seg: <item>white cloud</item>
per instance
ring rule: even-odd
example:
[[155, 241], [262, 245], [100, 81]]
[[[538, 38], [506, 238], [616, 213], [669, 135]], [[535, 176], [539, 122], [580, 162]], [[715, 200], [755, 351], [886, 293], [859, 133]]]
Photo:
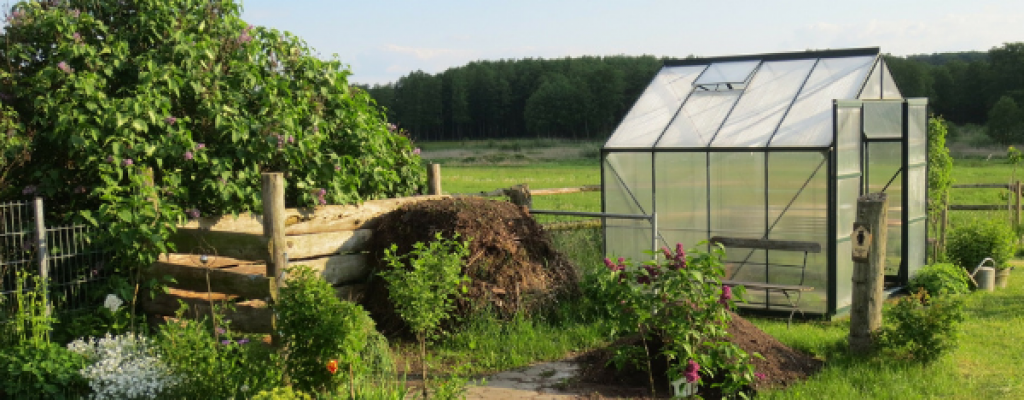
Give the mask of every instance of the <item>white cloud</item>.
[[833, 24], [820, 22], [797, 29], [794, 33], [794, 38], [788, 41], [789, 47], [811, 49], [835, 48], [869, 46], [880, 46], [884, 52], [901, 55], [953, 51], [983, 50], [1000, 45], [1005, 42], [1024, 38], [1024, 13], [1005, 13], [995, 9], [969, 14], [948, 14], [926, 20], [900, 19], [896, 20], [874, 19], [864, 23]]

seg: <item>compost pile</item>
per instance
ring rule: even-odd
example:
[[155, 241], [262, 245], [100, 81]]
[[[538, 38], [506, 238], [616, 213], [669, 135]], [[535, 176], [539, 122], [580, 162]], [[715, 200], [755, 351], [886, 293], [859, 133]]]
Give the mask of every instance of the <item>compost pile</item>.
[[[456, 315], [464, 317], [489, 306], [503, 317], [510, 317], [519, 311], [531, 312], [578, 290], [578, 271], [563, 254], [555, 249], [547, 232], [521, 208], [507, 202], [467, 197], [425, 201], [407, 204], [382, 217], [368, 244], [371, 259], [378, 271], [388, 267], [383, 259], [386, 249], [397, 244], [397, 254], [404, 255], [411, 251], [416, 242], [432, 242], [439, 231], [444, 238], [451, 239], [457, 232], [461, 239], [469, 239], [469, 257], [464, 261], [463, 270], [471, 279], [469, 290], [458, 298]], [[386, 283], [381, 278], [373, 278], [368, 284], [364, 304], [372, 314], [382, 332], [393, 334], [405, 331], [405, 324], [395, 312], [388, 298]]]
[[[728, 341], [734, 343], [749, 354], [760, 353], [765, 359], [754, 358], [752, 362], [756, 372], [764, 374], [764, 379], [754, 382], [751, 391], [756, 391], [772, 388], [782, 388], [806, 378], [820, 369], [823, 362], [783, 344], [738, 315], [733, 314], [728, 331], [731, 336]], [[647, 372], [636, 368], [627, 368], [621, 371], [617, 370], [609, 363], [614, 353], [613, 347], [623, 345], [642, 345], [638, 335], [621, 339], [608, 348], [593, 351], [580, 356], [581, 368], [580, 383], [590, 387], [595, 383], [597, 392], [609, 395], [638, 397], [649, 396], [649, 385]], [[656, 388], [660, 397], [671, 395], [666, 373], [667, 366], [663, 358], [656, 358], [652, 363]], [[702, 386], [699, 394], [706, 399], [720, 398], [722, 393]], [[660, 350], [660, 343], [649, 343], [652, 355]], [[702, 382], [709, 383], [706, 379], [702, 377]]]

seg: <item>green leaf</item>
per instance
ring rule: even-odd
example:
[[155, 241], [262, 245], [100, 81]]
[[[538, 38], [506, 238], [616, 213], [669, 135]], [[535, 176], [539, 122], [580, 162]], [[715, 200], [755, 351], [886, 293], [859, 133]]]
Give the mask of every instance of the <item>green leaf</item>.
[[148, 127], [144, 120], [139, 119], [135, 119], [132, 124], [132, 127], [136, 130], [142, 132], [148, 132]]

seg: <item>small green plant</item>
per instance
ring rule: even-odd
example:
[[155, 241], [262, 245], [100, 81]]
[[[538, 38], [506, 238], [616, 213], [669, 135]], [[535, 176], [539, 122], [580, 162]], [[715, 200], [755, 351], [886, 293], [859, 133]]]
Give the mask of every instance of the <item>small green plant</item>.
[[326, 393], [343, 384], [336, 372], [340, 370], [347, 372], [350, 390], [354, 397], [354, 381], [356, 372], [363, 373], [360, 352], [367, 346], [368, 335], [375, 331], [373, 321], [362, 307], [354, 303], [338, 299], [332, 286], [308, 266], [297, 266], [287, 269], [286, 286], [281, 288], [279, 301], [274, 306], [279, 318], [279, 328], [284, 346], [284, 360], [285, 372], [295, 388], [307, 393]]
[[937, 295], [946, 294], [965, 294], [970, 292], [970, 288], [969, 284], [970, 278], [965, 268], [949, 263], [939, 263], [925, 266], [918, 273], [910, 282], [908, 286], [911, 290], [923, 289], [929, 293], [933, 293]]
[[[280, 358], [270, 349], [258, 343], [250, 343], [247, 338], [235, 338], [230, 329], [230, 325], [221, 321], [217, 324], [220, 329], [215, 332], [212, 322], [207, 317], [197, 321], [183, 318], [188, 308], [183, 304], [177, 313], [177, 319], [162, 326], [155, 343], [162, 359], [179, 379], [179, 384], [171, 388], [167, 398], [230, 398], [276, 387], [282, 383]], [[213, 313], [214, 318], [221, 319], [221, 314], [219, 310]]]
[[996, 219], [976, 219], [951, 230], [947, 240], [946, 254], [951, 262], [964, 268], [973, 269], [985, 258], [993, 258], [997, 268], [1008, 268], [1007, 262], [1012, 258], [1015, 251], [1015, 235], [1013, 229], [1004, 221]]
[[105, 337], [74, 341], [67, 346], [69, 350], [86, 358], [90, 364], [80, 371], [81, 375], [89, 381], [93, 399], [154, 399], [176, 384], [178, 379], [160, 358], [150, 340], [144, 336], [131, 334], [115, 336], [107, 334]]
[[307, 394], [297, 391], [290, 387], [278, 387], [268, 390], [261, 391], [251, 398], [254, 400], [312, 400], [312, 398]]
[[[724, 250], [719, 245], [710, 252], [691, 250], [687, 254], [680, 243], [673, 252], [663, 247], [664, 261], [649, 261], [635, 267], [631, 261], [620, 258], [617, 263], [605, 258], [607, 270], [601, 283], [612, 316], [617, 321], [619, 332], [638, 332], [644, 344], [643, 349], [623, 349], [623, 354], [615, 359], [620, 364], [631, 362], [641, 367], [645, 364], [649, 375], [654, 357], [650, 352], [648, 343], [652, 340], [661, 341], [661, 354], [669, 364], [668, 373], [670, 381], [684, 378], [689, 383], [699, 381], [702, 376], [718, 378], [712, 386], [717, 387], [726, 395], [742, 395], [741, 390], [753, 382], [756, 374], [750, 360], [752, 356], [726, 340], [728, 324], [731, 318], [729, 311], [744, 293], [742, 289], [722, 285], [721, 281], [724, 271], [721, 260]], [[652, 395], [654, 391], [653, 377], [650, 377]]]
[[6, 342], [0, 348], [0, 393], [10, 398], [33, 399], [75, 398], [88, 391], [86, 382], [78, 372], [88, 364], [85, 358], [50, 340], [50, 333], [55, 320], [47, 303], [48, 281], [38, 276], [31, 276], [23, 270], [16, 274], [14, 297], [16, 312], [6, 324], [12, 335], [0, 339]]
[[924, 363], [932, 363], [943, 355], [957, 348], [960, 334], [960, 326], [965, 319], [964, 302], [960, 296], [945, 296], [932, 298], [925, 290], [921, 289], [914, 293], [901, 299], [885, 314], [885, 324], [877, 334], [877, 342], [880, 348], [888, 352], [898, 354], [910, 359]]
[[[389, 297], [401, 318], [407, 323], [419, 342], [423, 364], [422, 373], [424, 382], [427, 382], [426, 341], [435, 338], [441, 322], [448, 318], [455, 305], [454, 300], [460, 288], [464, 291], [468, 278], [462, 273], [462, 260], [468, 256], [468, 241], [459, 241], [457, 232], [450, 240], [444, 239], [439, 231], [431, 244], [416, 243], [413, 250], [405, 256], [396, 255], [398, 246], [394, 245], [385, 252], [385, 260], [391, 268], [380, 273], [388, 284]], [[425, 385], [423, 395], [427, 398], [427, 390]]]

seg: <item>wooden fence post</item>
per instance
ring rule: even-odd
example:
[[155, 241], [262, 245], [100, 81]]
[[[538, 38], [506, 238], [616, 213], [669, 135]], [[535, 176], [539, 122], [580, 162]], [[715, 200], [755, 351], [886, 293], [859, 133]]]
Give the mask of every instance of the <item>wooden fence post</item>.
[[428, 173], [428, 195], [438, 195], [442, 194], [442, 189], [441, 168], [440, 164], [433, 163], [429, 164]]
[[285, 221], [284, 186], [284, 178], [283, 173], [262, 173], [262, 180], [263, 220], [264, 236], [267, 241], [268, 251], [266, 276], [271, 278], [271, 299], [277, 301], [277, 289], [281, 284], [282, 273], [286, 266]]
[[[49, 285], [48, 278], [48, 255], [49, 251], [44, 218], [44, 205], [42, 197], [35, 197], [33, 202], [34, 208], [34, 217], [35, 233], [38, 268], [38, 272], [41, 282], [48, 289]], [[45, 290], [43, 300], [45, 309], [48, 315], [50, 310], [48, 290]]]
[[1021, 213], [1022, 209], [1021, 204], [1021, 196], [1022, 192], [1021, 187], [1021, 181], [1017, 180], [1013, 187], [1013, 193], [1015, 200], [1015, 208], [1014, 227], [1019, 228], [1021, 221]]
[[881, 327], [885, 263], [887, 227], [887, 195], [883, 193], [870, 193], [857, 199], [857, 212], [852, 239], [854, 264], [849, 342], [851, 351], [855, 353], [867, 353], [873, 348], [872, 333]]
[[946, 247], [946, 241], [948, 221], [949, 201], [949, 195], [948, 191], [944, 194], [943, 203], [943, 207], [941, 215], [940, 228], [940, 249], [944, 254]]

